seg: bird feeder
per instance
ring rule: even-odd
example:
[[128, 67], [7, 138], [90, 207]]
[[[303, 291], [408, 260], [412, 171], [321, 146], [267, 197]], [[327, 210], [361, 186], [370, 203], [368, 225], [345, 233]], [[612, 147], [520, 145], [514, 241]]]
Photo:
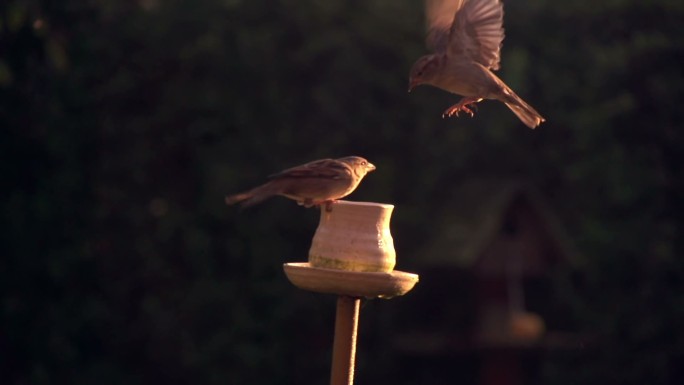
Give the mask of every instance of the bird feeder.
[[297, 287], [306, 290], [337, 295], [337, 303], [331, 375], [331, 385], [353, 385], [356, 343], [360, 303], [360, 298], [390, 298], [403, 295], [412, 289], [418, 280], [418, 275], [394, 270], [396, 256], [389, 224], [394, 205], [362, 202], [337, 201], [330, 211], [321, 206], [320, 221], [310, 248], [308, 262], [284, 264], [284, 270], [289, 280]]

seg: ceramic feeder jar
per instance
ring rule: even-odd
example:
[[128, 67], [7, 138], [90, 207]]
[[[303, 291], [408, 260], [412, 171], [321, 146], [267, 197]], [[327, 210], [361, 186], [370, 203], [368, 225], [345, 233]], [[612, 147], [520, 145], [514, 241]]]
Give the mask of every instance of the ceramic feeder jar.
[[396, 261], [396, 255], [392, 238], [389, 227], [390, 219], [394, 206], [389, 204], [385, 204], [345, 201], [338, 201], [333, 204], [330, 213], [322, 206], [320, 221], [312, 242], [309, 254], [309, 264], [314, 267], [359, 272], [391, 272], [394, 268]]

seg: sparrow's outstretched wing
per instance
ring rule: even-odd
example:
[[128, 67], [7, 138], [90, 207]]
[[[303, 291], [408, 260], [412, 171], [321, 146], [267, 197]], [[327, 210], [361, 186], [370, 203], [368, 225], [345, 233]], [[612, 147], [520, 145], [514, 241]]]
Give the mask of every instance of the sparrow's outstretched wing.
[[427, 44], [437, 52], [445, 52], [450, 56], [466, 58], [477, 62], [490, 69], [495, 70], [499, 69], [500, 49], [504, 38], [503, 19], [503, 6], [499, 0], [426, 0], [426, 12], [428, 27]]

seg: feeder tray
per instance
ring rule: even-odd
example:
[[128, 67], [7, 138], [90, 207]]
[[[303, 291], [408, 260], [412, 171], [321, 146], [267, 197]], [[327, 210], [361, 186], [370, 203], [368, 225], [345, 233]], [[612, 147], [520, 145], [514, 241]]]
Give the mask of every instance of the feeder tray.
[[301, 289], [317, 292], [357, 297], [376, 298], [390, 298], [403, 295], [412, 289], [419, 279], [418, 275], [401, 271], [381, 272], [361, 272], [331, 269], [312, 266], [307, 262], [302, 263], [284, 263], [284, 270], [291, 283]]

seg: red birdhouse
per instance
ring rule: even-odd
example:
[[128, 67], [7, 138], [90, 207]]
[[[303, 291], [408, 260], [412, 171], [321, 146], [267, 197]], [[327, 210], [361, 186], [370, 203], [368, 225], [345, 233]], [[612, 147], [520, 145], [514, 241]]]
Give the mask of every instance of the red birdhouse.
[[530, 186], [514, 181], [475, 181], [464, 184], [445, 205], [441, 218], [434, 220], [434, 237], [428, 241], [417, 266], [422, 278], [421, 286], [408, 301], [417, 309], [411, 322], [402, 326], [401, 336], [397, 340], [398, 349], [408, 356], [429, 358], [433, 361], [456, 354], [465, 362], [464, 375], [452, 374], [456, 381], [470, 376], [472, 383], [492, 385], [526, 384], [532, 376], [541, 352], [578, 345], [565, 321], [568, 310], [563, 308], [563, 299], [554, 294], [552, 276], [553, 271], [572, 268], [576, 260], [576, 253], [559, 223], [540, 194]]

